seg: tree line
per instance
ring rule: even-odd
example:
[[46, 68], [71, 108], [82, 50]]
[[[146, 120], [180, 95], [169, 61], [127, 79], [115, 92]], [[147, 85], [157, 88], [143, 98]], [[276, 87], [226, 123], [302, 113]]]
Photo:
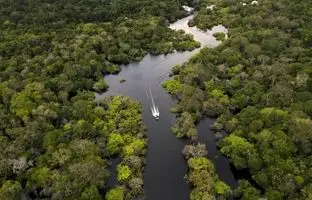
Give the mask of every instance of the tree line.
[[[81, 200], [112, 199], [132, 199], [143, 194], [143, 180], [144, 158], [148, 139], [144, 136], [145, 129], [142, 123], [141, 104], [122, 95], [95, 102], [94, 92], [105, 92], [108, 87], [104, 77], [108, 73], [118, 73], [121, 69], [118, 65], [141, 60], [147, 53], [154, 54], [168, 53], [176, 50], [180, 51], [196, 48], [199, 44], [193, 40], [192, 36], [168, 29], [168, 23], [186, 15], [181, 5], [189, 2], [164, 0], [160, 1], [150, 0], [139, 1], [131, 0], [124, 1], [116, 0], [69, 0], [63, 1], [41, 0], [0, 1], [0, 148], [0, 199], [6, 200], [19, 199], [24, 196], [34, 199], [77, 199]], [[109, 159], [117, 156], [122, 159], [117, 168], [118, 187], [108, 189], [107, 182], [109, 175]]]
[[[163, 84], [164, 88], [179, 99], [179, 103], [171, 110], [180, 116], [173, 128], [175, 134], [179, 137], [191, 137], [196, 142], [196, 131], [193, 126], [203, 117], [217, 117], [216, 121], [211, 128], [216, 132], [225, 132], [229, 134], [219, 142], [218, 146], [222, 154], [227, 156], [237, 171], [244, 170], [249, 172], [250, 176], [239, 180], [239, 187], [232, 192], [235, 198], [249, 200], [264, 198], [277, 200], [288, 199], [312, 199], [312, 176], [311, 172], [312, 162], [311, 152], [312, 148], [311, 120], [312, 112], [311, 45], [312, 47], [311, 26], [312, 15], [310, 2], [301, 0], [282, 0], [274, 1], [264, 0], [254, 3], [247, 1], [207, 0], [200, 3], [199, 10], [195, 15], [193, 23], [201, 29], [209, 29], [215, 25], [222, 24], [229, 29], [229, 38], [219, 46], [213, 49], [205, 48], [185, 64], [174, 67], [172, 71], [173, 78]], [[194, 187], [190, 199], [202, 199], [194, 196], [202, 194], [196, 187], [202, 180], [194, 182], [194, 178], [189, 178]], [[216, 194], [207, 187], [206, 191], [212, 195]], [[194, 169], [190, 165], [190, 174], [194, 174]], [[215, 5], [213, 9], [208, 6]]]

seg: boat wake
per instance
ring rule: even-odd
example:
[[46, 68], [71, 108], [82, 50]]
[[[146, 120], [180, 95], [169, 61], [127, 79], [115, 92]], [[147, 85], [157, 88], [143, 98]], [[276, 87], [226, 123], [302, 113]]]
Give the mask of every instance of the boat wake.
[[159, 116], [160, 116], [159, 110], [157, 105], [155, 105], [151, 90], [149, 87], [149, 95], [147, 92], [147, 96], [151, 99], [152, 103], [151, 110], [153, 117], [157, 120], [159, 120]]

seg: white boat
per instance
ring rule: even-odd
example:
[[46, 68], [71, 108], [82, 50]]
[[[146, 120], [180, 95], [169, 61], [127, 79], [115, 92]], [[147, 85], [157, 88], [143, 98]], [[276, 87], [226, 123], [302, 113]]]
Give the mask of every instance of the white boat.
[[159, 120], [159, 111], [157, 107], [153, 106], [151, 109], [152, 115], [156, 118], [154, 119]]
[[187, 6], [184, 5], [182, 6], [185, 11], [190, 13], [194, 11], [194, 8]]
[[152, 105], [151, 109], [152, 115], [156, 118], [154, 119], [159, 120], [159, 115], [160, 115], [158, 107], [155, 105], [154, 100], [150, 89], [150, 96], [152, 101]]

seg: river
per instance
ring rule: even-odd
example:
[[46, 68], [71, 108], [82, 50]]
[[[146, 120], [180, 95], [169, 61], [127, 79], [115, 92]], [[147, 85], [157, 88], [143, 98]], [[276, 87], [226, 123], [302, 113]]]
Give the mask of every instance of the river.
[[[105, 94], [95, 96], [99, 99], [112, 95], [124, 95], [129, 96], [141, 102], [143, 109], [143, 121], [147, 128], [148, 143], [147, 160], [144, 175], [144, 185], [145, 195], [148, 200], [185, 200], [189, 199], [190, 188], [184, 177], [187, 173], [187, 165], [181, 153], [184, 146], [188, 141], [177, 139], [173, 134], [170, 129], [174, 124], [176, 119], [175, 115], [169, 112], [169, 109], [174, 106], [176, 102], [161, 86], [161, 82], [169, 78], [168, 76], [173, 66], [186, 62], [189, 58], [200, 50], [200, 48], [192, 51], [184, 52], [176, 52], [166, 55], [153, 56], [147, 55], [139, 62], [122, 66], [122, 71], [117, 75], [108, 75], [105, 78], [109, 85], [109, 89]], [[236, 182], [230, 169], [229, 162], [225, 157], [220, 156], [216, 146], [215, 138], [209, 127], [215, 120], [209, 119], [201, 120], [197, 127], [201, 142], [205, 142], [208, 150], [208, 157], [213, 159], [216, 165], [217, 173], [222, 180], [233, 187], [236, 187]], [[211, 35], [215, 32], [228, 32], [222, 25], [214, 26], [212, 30], [205, 32], [199, 30], [195, 27], [188, 27], [187, 22], [194, 16], [188, 16], [170, 25], [170, 29], [183, 29], [185, 32], [193, 35], [195, 40], [199, 41], [203, 47], [215, 47], [220, 43]], [[160, 116], [159, 122], [152, 116], [150, 108], [152, 103], [147, 94], [149, 90], [150, 87], [155, 103], [159, 108]], [[115, 176], [113, 173], [109, 182], [111, 186], [116, 183]], [[120, 79], [124, 79], [127, 81], [120, 84]], [[113, 167], [117, 164], [115, 160]]]

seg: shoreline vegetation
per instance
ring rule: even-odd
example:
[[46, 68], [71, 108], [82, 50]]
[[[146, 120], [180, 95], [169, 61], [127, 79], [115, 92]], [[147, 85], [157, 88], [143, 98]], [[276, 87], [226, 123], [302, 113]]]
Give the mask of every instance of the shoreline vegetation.
[[[222, 24], [229, 29], [229, 37], [220, 45], [214, 49], [204, 48], [186, 63], [177, 66], [172, 69], [173, 78], [163, 83], [163, 87], [171, 94], [178, 98], [178, 104], [172, 109], [179, 117], [172, 131], [179, 137], [189, 137], [195, 139], [195, 143], [187, 148], [198, 156], [196, 160], [187, 162], [190, 168], [188, 178], [194, 186], [191, 196], [192, 200], [201, 200], [204, 193], [209, 200], [215, 195], [212, 189], [203, 187], [199, 189], [198, 185], [202, 184], [202, 176], [190, 177], [195, 174], [205, 173], [195, 168], [209, 169], [209, 162], [202, 159], [204, 148], [200, 144], [196, 144], [196, 133], [194, 129], [196, 122], [203, 117], [216, 117], [216, 121], [212, 127], [215, 132], [226, 132], [227, 136], [219, 141], [218, 147], [221, 153], [230, 159], [236, 170], [247, 170], [251, 176], [239, 180], [239, 187], [232, 192], [236, 199], [251, 200], [264, 198], [277, 200], [288, 199], [312, 199], [312, 158], [311, 111], [312, 87], [311, 70], [312, 22], [311, 2], [301, 0], [257, 1], [226, 1], [208, 0], [201, 1], [194, 19], [191, 23], [204, 30], [211, 28], [215, 25]], [[215, 5], [212, 9], [208, 8], [211, 4]], [[209, 183], [212, 188], [215, 184]]]
[[187, 161], [188, 169], [189, 167], [188, 174], [186, 177], [192, 186], [192, 190], [190, 196], [190, 200], [215, 199], [215, 198], [220, 199], [226, 199], [230, 196], [232, 192], [230, 187], [219, 179], [216, 173], [214, 164], [207, 158], [207, 152], [205, 144], [198, 143], [196, 144], [191, 144], [185, 146], [182, 152], [184, 156]]
[[[143, 174], [147, 142], [140, 103], [124, 96], [115, 96], [96, 103], [94, 92], [105, 92], [108, 88], [104, 75], [120, 73], [119, 65], [141, 60], [146, 54], [156, 55], [179, 51], [192, 50], [200, 46], [191, 35], [169, 29], [168, 24], [187, 15], [181, 5], [195, 7], [196, 13], [194, 19], [188, 23], [205, 31], [221, 23], [230, 30], [227, 38], [219, 33], [214, 36], [224, 42], [214, 49], [204, 48], [187, 62], [172, 69], [173, 78], [162, 84], [165, 89], [180, 101], [172, 110], [178, 115], [177, 124], [171, 129], [180, 138], [191, 138], [193, 143], [184, 147], [183, 153], [189, 168], [187, 177], [192, 187], [190, 200], [213, 199], [226, 199], [233, 195], [236, 199], [251, 200], [264, 198], [277, 200], [288, 199], [312, 199], [312, 193], [312, 119], [312, 51], [312, 22], [311, 2], [302, 0], [253, 1], [201, 0], [194, 5], [193, 1], [148, 0], [106, 1], [73, 0], [63, 1], [16, 0], [0, 2], [0, 145], [0, 199], [20, 199], [22, 195], [34, 199], [116, 200], [133, 199], [143, 195]], [[218, 178], [213, 163], [206, 158], [206, 147], [197, 141], [196, 124], [203, 117], [215, 117], [216, 121], [212, 127], [215, 132], [224, 132], [228, 134], [217, 143], [221, 153], [229, 158], [236, 170], [247, 170], [251, 177], [239, 180], [239, 187], [233, 191]], [[107, 187], [109, 172], [108, 160], [117, 156], [122, 159], [117, 168], [118, 185], [112, 189]]]
[[[143, 182], [144, 156], [146, 152], [147, 142], [142, 121], [141, 104], [127, 97], [117, 96], [96, 103], [94, 92], [105, 92], [109, 87], [103, 77], [107, 74], [117, 74], [121, 69], [118, 65], [141, 60], [147, 53], [155, 55], [195, 49], [200, 45], [189, 35], [169, 29], [168, 24], [187, 15], [181, 5], [188, 5], [187, 1], [152, 0], [138, 1], [134, 0], [122, 1], [100, 1], [78, 0], [60, 1], [0, 1], [0, 81], [0, 148], [0, 199], [18, 199], [24, 196], [35, 199], [61, 199], [96, 200], [105, 199], [112, 200], [133, 199], [143, 194]], [[114, 188], [107, 188], [109, 173], [108, 159], [117, 156], [123, 160], [117, 167], [118, 186]]]
[[[188, 172], [185, 178], [187, 179], [191, 186], [190, 200], [215, 199], [227, 199], [234, 195], [230, 186], [219, 179], [216, 173], [214, 164], [207, 158], [206, 144], [201, 144], [198, 138], [198, 134], [196, 128], [196, 122], [202, 119], [200, 113], [180, 112], [184, 109], [178, 107], [181, 102], [181, 94], [188, 97], [182, 96], [186, 101], [183, 106], [194, 107], [191, 109], [200, 111], [200, 109], [194, 100], [201, 101], [204, 97], [201, 93], [200, 89], [196, 89], [185, 92], [189, 89], [187, 85], [180, 84], [176, 76], [180, 71], [178, 70], [185, 64], [174, 66], [170, 75], [174, 77], [173, 79], [169, 79], [162, 83], [162, 87], [170, 94], [178, 99], [178, 105], [170, 109], [171, 112], [179, 114], [175, 125], [170, 129], [177, 138], [191, 138], [191, 144], [185, 145], [182, 154], [183, 154], [188, 166]], [[212, 35], [222, 42], [226, 39], [227, 35], [222, 32], [217, 32]], [[197, 29], [196, 23], [194, 18], [198, 16], [195, 12], [195, 17], [189, 20], [187, 24], [190, 27], [196, 27]], [[187, 100], [191, 95], [195, 95], [191, 100]], [[207, 6], [207, 10], [215, 7], [213, 6]], [[200, 53], [198, 53], [193, 56], [195, 57]], [[209, 27], [210, 29], [214, 27]]]

